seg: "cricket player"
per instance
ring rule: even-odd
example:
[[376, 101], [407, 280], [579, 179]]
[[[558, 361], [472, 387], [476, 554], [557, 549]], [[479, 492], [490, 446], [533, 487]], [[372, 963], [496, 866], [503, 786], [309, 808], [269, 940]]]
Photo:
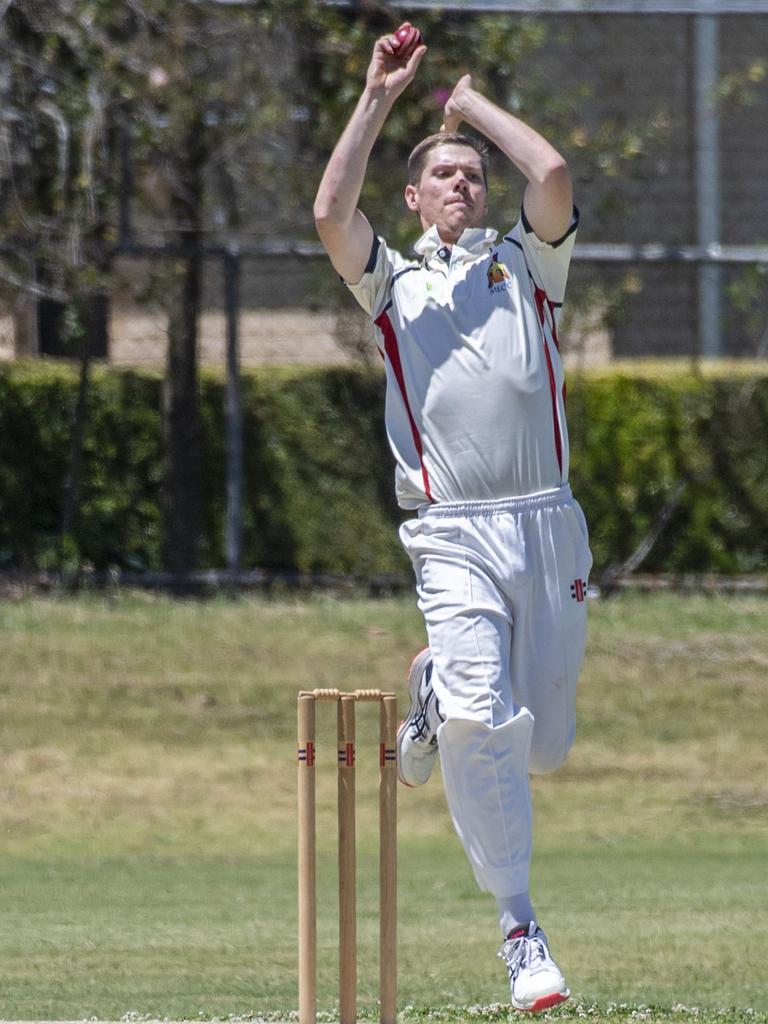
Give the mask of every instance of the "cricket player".
[[[574, 739], [576, 686], [585, 647], [587, 581], [592, 562], [584, 517], [569, 488], [565, 393], [557, 330], [578, 218], [567, 163], [542, 136], [475, 90], [468, 74], [459, 80], [445, 105], [441, 132], [420, 142], [410, 156], [404, 201], [423, 229], [411, 257], [403, 257], [379, 237], [357, 206], [372, 148], [393, 104], [415, 76], [427, 48], [408, 22], [395, 35], [377, 39], [360, 99], [328, 162], [314, 203], [317, 229], [334, 267], [375, 324], [377, 344], [386, 366], [386, 427], [395, 462], [398, 504], [415, 514], [400, 527], [401, 539], [412, 560], [429, 645], [413, 662], [409, 680], [410, 710], [398, 733], [398, 773], [404, 784], [426, 783], [439, 753], [450, 814], [481, 888], [495, 896], [513, 1007], [538, 1012], [568, 999], [569, 991], [530, 900], [531, 808], [529, 773], [551, 772], [562, 764]], [[485, 144], [458, 132], [462, 122], [494, 143], [526, 181], [519, 222], [505, 235], [485, 226], [487, 191]]]

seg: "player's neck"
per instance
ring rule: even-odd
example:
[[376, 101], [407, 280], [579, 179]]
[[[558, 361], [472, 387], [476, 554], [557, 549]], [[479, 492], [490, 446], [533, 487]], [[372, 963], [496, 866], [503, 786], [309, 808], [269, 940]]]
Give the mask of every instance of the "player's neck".
[[436, 233], [442, 247], [450, 249], [457, 243], [464, 229], [462, 228], [459, 232], [453, 231], [447, 227], [441, 227], [438, 223], [422, 220], [422, 230], [425, 232], [432, 230]]

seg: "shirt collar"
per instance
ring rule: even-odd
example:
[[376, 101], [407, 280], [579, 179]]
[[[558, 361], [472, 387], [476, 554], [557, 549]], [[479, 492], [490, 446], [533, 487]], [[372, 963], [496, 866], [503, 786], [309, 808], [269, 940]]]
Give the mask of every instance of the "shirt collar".
[[[459, 239], [452, 247], [451, 262], [463, 261], [483, 255], [491, 249], [498, 235], [496, 230], [488, 228], [469, 228], [464, 230]], [[420, 256], [428, 258], [436, 254], [443, 256], [441, 250], [451, 251], [451, 247], [445, 246], [439, 236], [437, 226], [433, 225], [422, 234], [414, 246], [414, 251]]]

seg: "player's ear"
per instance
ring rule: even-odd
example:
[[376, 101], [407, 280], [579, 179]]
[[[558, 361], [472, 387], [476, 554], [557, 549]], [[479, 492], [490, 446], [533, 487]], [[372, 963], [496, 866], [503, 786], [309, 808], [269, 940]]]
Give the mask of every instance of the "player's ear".
[[418, 212], [418, 195], [417, 188], [413, 185], [409, 183], [405, 188], [405, 193], [404, 191], [406, 206], [413, 212]]

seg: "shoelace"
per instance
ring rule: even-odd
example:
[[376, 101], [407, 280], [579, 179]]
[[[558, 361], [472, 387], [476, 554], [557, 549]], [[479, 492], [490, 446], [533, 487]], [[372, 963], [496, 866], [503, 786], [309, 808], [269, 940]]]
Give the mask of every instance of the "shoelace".
[[420, 702], [411, 724], [411, 735], [413, 740], [423, 740], [431, 733], [429, 740], [429, 747], [436, 747], [438, 742], [437, 737], [437, 729], [432, 727], [429, 722], [430, 712], [430, 703], [434, 700], [434, 714], [440, 724], [445, 719], [440, 710], [440, 705], [430, 682], [433, 665], [429, 663], [420, 684], [420, 689], [426, 679], [426, 694]]
[[[420, 707], [412, 722], [412, 735], [414, 739], [424, 739], [428, 734], [431, 731], [427, 720], [429, 703], [434, 697], [434, 691], [430, 689], [424, 702]], [[436, 734], [430, 738], [430, 743], [436, 742]]]
[[537, 932], [533, 936], [525, 935], [506, 940], [502, 946], [498, 956], [506, 962], [510, 975], [514, 977], [521, 969], [527, 969], [532, 973], [549, 966], [552, 962], [545, 942]]

